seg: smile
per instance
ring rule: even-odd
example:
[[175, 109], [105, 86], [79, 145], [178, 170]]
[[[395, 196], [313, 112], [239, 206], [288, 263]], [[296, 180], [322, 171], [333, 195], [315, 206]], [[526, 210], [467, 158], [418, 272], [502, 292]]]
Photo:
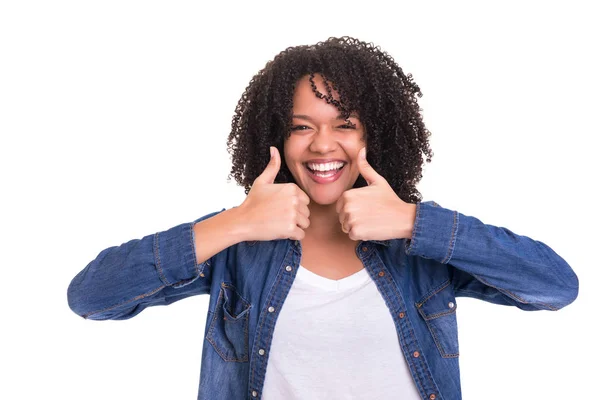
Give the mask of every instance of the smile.
[[318, 183], [322, 184], [331, 183], [337, 180], [341, 175], [347, 163], [343, 163], [342, 167], [325, 170], [313, 170], [309, 168], [307, 164], [303, 164], [305, 168], [312, 180]]

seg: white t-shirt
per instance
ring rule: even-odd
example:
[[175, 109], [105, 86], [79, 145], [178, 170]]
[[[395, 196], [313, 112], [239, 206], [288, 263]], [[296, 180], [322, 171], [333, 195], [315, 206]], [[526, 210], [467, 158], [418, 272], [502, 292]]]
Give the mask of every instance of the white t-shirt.
[[401, 350], [395, 326], [388, 308], [366, 269], [340, 280], [333, 280], [322, 277], [301, 266], [277, 319], [269, 355], [262, 398], [266, 400], [319, 399], [369, 399], [420, 400], [419, 395]]

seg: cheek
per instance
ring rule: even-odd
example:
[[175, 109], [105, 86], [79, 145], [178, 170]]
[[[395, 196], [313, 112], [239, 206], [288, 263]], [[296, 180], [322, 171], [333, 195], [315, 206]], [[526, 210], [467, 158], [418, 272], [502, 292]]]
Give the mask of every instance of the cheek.
[[285, 145], [284, 146], [284, 150], [282, 155], [281, 156], [281, 168], [287, 167], [287, 168], [290, 172], [294, 173], [296, 167], [294, 161], [294, 155], [291, 153], [289, 148]]
[[292, 139], [294, 138], [289, 138], [284, 142], [283, 151], [283, 157], [288, 164], [288, 165], [293, 164], [293, 160], [298, 160], [302, 152], [302, 144], [297, 140]]

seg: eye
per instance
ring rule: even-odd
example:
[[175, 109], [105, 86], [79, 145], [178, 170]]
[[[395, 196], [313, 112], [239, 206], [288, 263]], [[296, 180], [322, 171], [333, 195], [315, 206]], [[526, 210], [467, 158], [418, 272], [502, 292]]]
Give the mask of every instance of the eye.
[[356, 129], [356, 126], [352, 124], [345, 124], [340, 126], [337, 128], [348, 129]]
[[308, 126], [302, 125], [294, 125], [296, 126], [292, 126], [291, 129], [293, 131], [305, 130], [310, 129]]

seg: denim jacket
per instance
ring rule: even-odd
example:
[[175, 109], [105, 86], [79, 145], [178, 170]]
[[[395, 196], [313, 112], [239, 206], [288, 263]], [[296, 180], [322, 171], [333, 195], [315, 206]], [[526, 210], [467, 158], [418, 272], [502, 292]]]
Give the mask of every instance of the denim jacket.
[[[433, 202], [417, 202], [417, 212], [412, 237], [408, 239], [357, 241], [356, 253], [379, 290], [393, 318], [399, 343], [419, 393], [424, 400], [461, 400], [456, 309], [456, 297], [467, 296], [502, 305], [512, 305], [524, 310], [557, 310], [574, 301], [578, 294], [578, 278], [569, 265], [547, 245], [504, 228], [488, 225], [475, 218], [444, 208]], [[210, 294], [209, 308], [204, 335], [198, 399], [261, 399], [271, 342], [278, 315], [294, 280], [301, 258], [301, 243], [295, 240], [247, 241], [226, 248], [201, 264], [196, 264], [193, 224], [220, 213], [224, 209], [204, 216], [193, 222], [182, 224], [161, 232], [105, 249], [74, 277], [68, 288], [68, 303], [73, 311], [84, 318], [98, 320], [132, 318], [148, 306], [167, 305], [192, 295]], [[373, 327], [373, 335], [377, 335], [377, 327]]]

